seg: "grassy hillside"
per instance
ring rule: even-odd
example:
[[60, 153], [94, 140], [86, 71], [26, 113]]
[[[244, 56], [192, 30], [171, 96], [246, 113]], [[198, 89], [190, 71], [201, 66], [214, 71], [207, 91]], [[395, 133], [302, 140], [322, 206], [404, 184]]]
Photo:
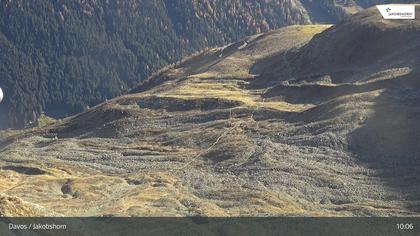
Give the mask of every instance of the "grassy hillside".
[[360, 2], [363, 7], [374, 4], [368, 1], [305, 1], [293, 0], [271, 1], [240, 0], [228, 1], [217, 0], [203, 1], [190, 0], [174, 1], [165, 0], [153, 1], [138, 0], [122, 1], [90, 1], [40, 0], [33, 1], [11, 0], [1, 0], [0, 5], [0, 85], [6, 92], [5, 102], [0, 107], [0, 127], [20, 127], [31, 121], [34, 122], [43, 112], [56, 118], [80, 112], [88, 107], [118, 95], [145, 79], [153, 72], [198, 50], [234, 41], [245, 36], [292, 24], [307, 24], [313, 22], [336, 22], [345, 16], [361, 9]]
[[[0, 136], [1, 169], [0, 174], [0, 213], [10, 216], [45, 215], [83, 216], [100, 215], [141, 216], [419, 216], [420, 208], [419, 167], [419, 118], [419, 72], [420, 58], [418, 54], [420, 25], [420, 20], [394, 21], [383, 20], [374, 8], [361, 12], [337, 25], [316, 25], [292, 26], [244, 38], [236, 43], [207, 50], [195, 56], [184, 60], [174, 67], [163, 71], [125, 95], [108, 100], [77, 115], [60, 120], [43, 119], [42, 127], [18, 131], [1, 131]], [[386, 51], [382, 46], [392, 45], [395, 50]], [[339, 41], [343, 44], [329, 43]]]

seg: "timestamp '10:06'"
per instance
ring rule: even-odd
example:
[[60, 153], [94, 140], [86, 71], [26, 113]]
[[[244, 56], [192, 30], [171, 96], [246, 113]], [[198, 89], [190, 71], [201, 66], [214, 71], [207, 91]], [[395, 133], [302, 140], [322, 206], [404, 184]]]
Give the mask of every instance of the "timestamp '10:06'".
[[414, 228], [414, 224], [412, 223], [398, 223], [397, 225], [397, 229], [400, 230], [413, 230]]

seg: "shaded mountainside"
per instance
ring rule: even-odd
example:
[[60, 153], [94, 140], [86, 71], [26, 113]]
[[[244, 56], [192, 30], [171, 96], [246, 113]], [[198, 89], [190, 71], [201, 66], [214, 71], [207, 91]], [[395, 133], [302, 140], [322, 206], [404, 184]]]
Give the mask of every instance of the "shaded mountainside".
[[147, 78], [150, 74], [167, 65], [177, 61], [182, 57], [198, 50], [234, 41], [245, 36], [292, 24], [307, 24], [315, 22], [324, 22], [333, 23], [367, 6], [385, 1], [332, 1], [287, 0], [275, 1], [237, 0], [228, 1], [216, 0], [199, 1], [195, 0], [172, 1], [168, 0], [150, 1], [140, 0], [118, 1], [101, 1], [91, 0], [87, 1], [41, 0], [32, 1], [12, 0], [0, 0], [0, 85], [6, 93], [5, 102], [0, 107], [0, 128], [13, 126], [20, 127], [31, 121], [35, 121], [43, 112], [56, 118], [78, 113], [91, 106], [118, 95]]
[[[48, 120], [43, 127], [20, 131], [1, 131], [0, 212], [4, 215], [55, 215], [78, 216], [103, 215], [134, 216], [285, 216], [418, 216], [420, 211], [419, 167], [420, 163], [419, 128], [420, 81], [418, 49], [420, 42], [413, 40], [420, 32], [420, 20], [389, 21], [381, 19], [375, 8], [360, 12], [337, 26], [323, 25], [291, 26], [245, 38], [228, 46], [211, 49], [181, 62], [173, 68], [163, 71], [125, 95], [106, 101], [75, 116], [58, 121]], [[394, 50], [386, 50], [386, 46], [392, 46]]]

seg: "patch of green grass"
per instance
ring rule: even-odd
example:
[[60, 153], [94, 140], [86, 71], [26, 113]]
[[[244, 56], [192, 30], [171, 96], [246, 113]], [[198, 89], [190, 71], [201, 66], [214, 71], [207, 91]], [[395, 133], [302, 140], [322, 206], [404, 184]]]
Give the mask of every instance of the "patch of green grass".
[[54, 124], [58, 121], [56, 119], [46, 116], [48, 115], [42, 114], [38, 119], [38, 127], [42, 128], [43, 127], [49, 126]]

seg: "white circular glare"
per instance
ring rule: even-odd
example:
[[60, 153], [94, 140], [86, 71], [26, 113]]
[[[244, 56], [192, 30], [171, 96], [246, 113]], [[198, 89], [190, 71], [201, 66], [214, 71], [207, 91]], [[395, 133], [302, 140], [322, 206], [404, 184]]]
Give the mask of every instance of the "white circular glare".
[[0, 87], [0, 103], [3, 99], [3, 95], [4, 97], [2, 89]]

